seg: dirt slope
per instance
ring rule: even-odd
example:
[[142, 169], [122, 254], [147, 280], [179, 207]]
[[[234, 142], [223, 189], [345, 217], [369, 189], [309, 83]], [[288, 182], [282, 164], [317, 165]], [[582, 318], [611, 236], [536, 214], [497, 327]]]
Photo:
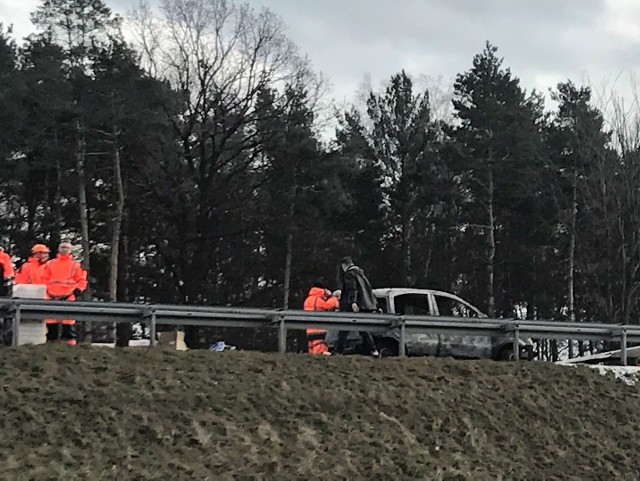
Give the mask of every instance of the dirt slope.
[[182, 353], [157, 349], [118, 350], [43, 346], [0, 350], [0, 479], [203, 479], [218, 480], [357, 479], [502, 480], [640, 479], [640, 389], [602, 376], [589, 369], [537, 364], [512, 364], [425, 359], [312, 358], [308, 356], [204, 351]]

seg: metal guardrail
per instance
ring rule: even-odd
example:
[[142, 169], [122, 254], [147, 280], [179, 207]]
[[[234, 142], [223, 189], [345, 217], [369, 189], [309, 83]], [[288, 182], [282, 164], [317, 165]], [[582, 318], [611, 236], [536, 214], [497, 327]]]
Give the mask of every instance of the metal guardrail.
[[631, 342], [640, 342], [640, 325], [630, 325], [480, 318], [469, 318], [434, 316], [406, 316], [393, 314], [328, 312], [250, 308], [151, 304], [53, 301], [11, 298], [0, 300], [0, 316], [13, 319], [13, 344], [18, 345], [19, 323], [25, 320], [39, 320], [45, 318], [73, 318], [79, 321], [99, 321], [149, 324], [150, 328], [151, 346], [155, 344], [157, 323], [179, 326], [239, 327], [271, 327], [279, 329], [279, 352], [286, 352], [286, 334], [288, 329], [303, 329], [314, 327], [336, 330], [384, 332], [393, 329], [398, 329], [400, 340], [400, 355], [404, 356], [406, 335], [418, 333], [453, 335], [499, 336], [509, 332], [513, 336], [514, 356], [518, 360], [520, 338], [592, 340], [613, 340], [621, 342], [621, 360], [623, 365], [627, 365], [627, 345]]

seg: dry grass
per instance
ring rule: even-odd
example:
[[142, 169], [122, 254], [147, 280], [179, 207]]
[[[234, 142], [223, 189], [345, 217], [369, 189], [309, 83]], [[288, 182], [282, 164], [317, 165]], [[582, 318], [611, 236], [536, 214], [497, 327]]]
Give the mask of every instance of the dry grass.
[[249, 480], [330, 479], [531, 480], [640, 479], [637, 455], [640, 451], [640, 398], [638, 388], [608, 379], [587, 368], [574, 369], [531, 363], [460, 362], [441, 359], [318, 358], [309, 356], [248, 353], [177, 352], [158, 349], [115, 350], [42, 346], [0, 350], [0, 479], [172, 479]]

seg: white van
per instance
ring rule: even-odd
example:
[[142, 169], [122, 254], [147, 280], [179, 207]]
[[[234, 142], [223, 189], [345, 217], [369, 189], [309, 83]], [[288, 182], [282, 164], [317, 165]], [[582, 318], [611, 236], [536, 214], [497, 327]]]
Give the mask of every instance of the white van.
[[[405, 351], [408, 356], [445, 356], [457, 358], [508, 360], [513, 358], [513, 336], [505, 332], [504, 335], [492, 337], [488, 336], [437, 334], [406, 334]], [[380, 308], [386, 313], [404, 315], [419, 315], [473, 318], [479, 319], [487, 316], [474, 306], [455, 295], [441, 291], [426, 289], [398, 288], [380, 288], [373, 290]], [[392, 329], [381, 335], [373, 334], [381, 356], [397, 356], [399, 351], [399, 329]], [[520, 339], [520, 359], [532, 359], [534, 354], [532, 341], [525, 339]], [[360, 337], [356, 331], [349, 334], [346, 353], [357, 353]], [[337, 331], [328, 331], [326, 341], [331, 349], [337, 339]]]

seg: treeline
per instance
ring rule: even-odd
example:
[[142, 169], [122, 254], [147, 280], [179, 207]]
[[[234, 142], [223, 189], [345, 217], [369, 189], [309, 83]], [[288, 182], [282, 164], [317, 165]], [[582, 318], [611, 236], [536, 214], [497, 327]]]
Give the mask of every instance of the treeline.
[[[454, 291], [494, 316], [636, 323], [640, 282], [640, 171], [638, 128], [621, 109], [606, 123], [589, 90], [568, 81], [553, 87], [554, 109], [545, 109], [541, 94], [526, 91], [502, 61], [495, 46], [488, 44], [454, 80], [452, 119], [436, 118], [428, 89], [419, 89], [404, 71], [392, 76], [383, 92], [370, 92], [365, 106], [336, 112], [338, 126], [329, 142], [320, 113], [322, 81], [286, 34], [277, 15], [224, 0], [165, 0], [157, 11], [141, 5], [126, 24], [99, 0], [43, 0], [33, 15], [35, 33], [19, 45], [5, 28], [0, 36], [0, 232], [10, 252], [24, 260], [33, 242], [44, 242], [53, 247], [63, 238], [81, 245], [93, 295], [106, 300], [287, 307], [299, 308], [311, 282], [321, 276], [334, 283], [338, 258], [350, 254], [364, 267], [375, 286], [418, 286]], [[132, 44], [124, 41], [123, 30], [132, 34]]]

